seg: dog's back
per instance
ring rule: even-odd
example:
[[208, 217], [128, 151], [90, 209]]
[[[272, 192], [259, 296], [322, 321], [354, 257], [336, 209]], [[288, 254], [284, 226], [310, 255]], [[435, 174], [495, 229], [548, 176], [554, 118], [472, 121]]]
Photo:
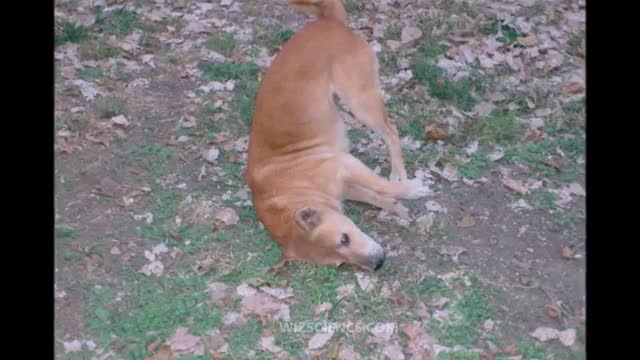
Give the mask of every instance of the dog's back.
[[371, 50], [365, 42], [352, 32], [345, 23], [346, 14], [340, 0], [302, 1], [290, 0], [292, 5], [303, 12], [319, 16], [317, 20], [307, 25], [293, 36], [283, 47], [265, 75], [257, 95], [250, 137], [249, 155], [247, 179], [250, 183], [266, 162], [272, 163], [279, 160], [290, 162], [294, 157], [303, 157], [315, 153], [329, 152], [344, 146], [342, 136], [342, 125], [338, 118], [332, 96], [336, 90], [334, 86], [335, 64], [356, 61], [363, 57], [357, 55]]

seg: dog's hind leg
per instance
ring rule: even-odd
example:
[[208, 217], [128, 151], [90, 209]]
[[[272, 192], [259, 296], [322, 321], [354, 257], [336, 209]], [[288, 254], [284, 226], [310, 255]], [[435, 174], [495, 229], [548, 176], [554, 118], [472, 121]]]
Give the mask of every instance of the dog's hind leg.
[[378, 133], [383, 139], [388, 149], [391, 161], [391, 167], [390, 180], [395, 181], [405, 181], [407, 177], [399, 135], [395, 125], [391, 123], [386, 113], [379, 84], [377, 59], [369, 47], [364, 47], [341, 59], [340, 63], [333, 70], [334, 84], [336, 92], [346, 104], [357, 120]]

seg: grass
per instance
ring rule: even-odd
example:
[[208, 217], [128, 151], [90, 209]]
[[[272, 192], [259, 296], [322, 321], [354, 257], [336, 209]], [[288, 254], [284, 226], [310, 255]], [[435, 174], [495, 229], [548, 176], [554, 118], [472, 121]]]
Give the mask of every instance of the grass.
[[64, 115], [60, 117], [56, 118], [56, 122], [55, 124], [57, 130], [65, 128], [74, 133], [82, 133], [86, 128], [88, 124], [87, 120], [86, 115], [80, 114], [67, 114], [69, 115]]
[[204, 81], [227, 81], [232, 79], [236, 80], [247, 77], [256, 75], [261, 69], [254, 63], [226, 62], [218, 62], [204, 61], [200, 63], [200, 67], [203, 72], [202, 77]]
[[[146, 345], [158, 339], [165, 339], [172, 335], [179, 326], [189, 326], [189, 334], [202, 335], [215, 328], [221, 323], [222, 315], [218, 309], [208, 307], [204, 302], [208, 297], [205, 278], [198, 276], [188, 276], [181, 278], [162, 277], [156, 281], [135, 273], [128, 273], [130, 278], [128, 296], [122, 300], [126, 306], [126, 310], [122, 310], [112, 304], [117, 292], [108, 287], [95, 288], [87, 294], [85, 313], [89, 329], [96, 333], [101, 344], [121, 345], [121, 352], [126, 359], [141, 359], [147, 354]], [[112, 334], [118, 337], [112, 341]]]
[[82, 60], [93, 60], [95, 61], [119, 57], [122, 53], [122, 51], [112, 46], [107, 42], [103, 39], [96, 39], [96, 40], [84, 43], [79, 48], [79, 54]]
[[511, 145], [518, 141], [523, 129], [512, 114], [503, 112], [499, 110], [494, 110], [488, 117], [476, 121], [464, 130], [464, 136], [468, 139], [476, 139], [483, 144]]
[[497, 37], [496, 40], [507, 44], [511, 44], [515, 42], [518, 38], [522, 36], [516, 29], [508, 25], [502, 25], [500, 28], [501, 32], [501, 36]]
[[88, 81], [93, 81], [101, 78], [105, 75], [104, 74], [100, 69], [92, 68], [80, 68], [76, 69], [76, 76], [81, 79]]
[[233, 358], [242, 358], [246, 357], [248, 352], [252, 352], [261, 336], [263, 326], [253, 319], [249, 319], [246, 323], [235, 328], [231, 334], [228, 341], [230, 356]]
[[419, 282], [409, 282], [405, 284], [402, 291], [411, 299], [417, 301], [426, 301], [427, 299], [442, 296], [449, 296], [452, 294], [441, 280], [434, 277], [427, 277]]
[[256, 38], [256, 42], [265, 46], [270, 49], [275, 49], [279, 47], [285, 43], [294, 35], [294, 31], [290, 29], [275, 26], [271, 26], [266, 28], [263, 32], [259, 33]]
[[479, 178], [484, 170], [490, 167], [491, 163], [484, 152], [478, 151], [469, 156], [469, 161], [465, 163], [458, 162], [454, 162], [458, 169], [458, 173], [461, 178], [471, 179], [471, 180]]
[[132, 11], [126, 9], [126, 5], [125, 5], [119, 9], [108, 12], [102, 12], [99, 8], [96, 12], [96, 18], [95, 25], [99, 32], [114, 35], [128, 35], [136, 28], [141, 29], [143, 26], [138, 14]]
[[115, 116], [127, 114], [128, 110], [126, 101], [120, 98], [112, 96], [107, 97], [101, 97], [96, 100], [96, 109], [98, 113], [101, 118], [110, 118]]
[[56, 34], [55, 39], [55, 45], [57, 46], [62, 45], [68, 43], [78, 43], [83, 41], [89, 38], [89, 34], [88, 30], [84, 26], [65, 21], [62, 24], [62, 28], [59, 34]]
[[460, 315], [459, 319], [453, 320], [443, 328], [437, 329], [438, 335], [437, 337], [443, 345], [448, 346], [460, 345], [470, 347], [474, 345], [480, 335], [480, 328], [485, 320], [490, 319], [493, 313], [488, 304], [483, 293], [479, 289], [475, 289], [465, 295], [457, 302], [452, 307], [453, 312]]
[[428, 89], [432, 96], [444, 101], [451, 101], [458, 107], [463, 110], [468, 111], [475, 105], [477, 101], [472, 94], [473, 90], [481, 91], [482, 86], [480, 82], [470, 78], [464, 78], [457, 81], [449, 78], [445, 71], [438, 67], [435, 63], [435, 59], [446, 51], [446, 48], [440, 45], [437, 39], [433, 39], [419, 47], [413, 60], [412, 69], [416, 80], [424, 84]]
[[205, 46], [209, 49], [217, 52], [227, 57], [232, 56], [237, 46], [235, 39], [233, 35], [228, 33], [222, 33], [224, 34], [217, 35], [210, 38], [206, 41]]

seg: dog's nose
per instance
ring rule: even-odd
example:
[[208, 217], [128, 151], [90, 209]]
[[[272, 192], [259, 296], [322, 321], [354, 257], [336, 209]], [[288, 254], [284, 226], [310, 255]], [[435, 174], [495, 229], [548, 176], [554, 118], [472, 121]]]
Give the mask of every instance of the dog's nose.
[[376, 271], [381, 268], [384, 263], [385, 259], [385, 258], [384, 254], [382, 257], [378, 258], [374, 267], [374, 271]]

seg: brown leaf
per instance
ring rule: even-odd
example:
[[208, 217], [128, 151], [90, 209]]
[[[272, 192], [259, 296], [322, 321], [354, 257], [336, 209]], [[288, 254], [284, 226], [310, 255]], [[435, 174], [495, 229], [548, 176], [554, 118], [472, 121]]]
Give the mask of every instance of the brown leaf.
[[561, 248], [561, 254], [563, 258], [570, 259], [574, 259], [575, 257], [575, 255], [573, 251], [566, 245]]
[[505, 353], [509, 355], [513, 354], [517, 351], [517, 347], [515, 344], [511, 344], [503, 348], [503, 353]]
[[169, 234], [172, 239], [177, 240], [181, 240], [182, 238], [182, 236], [178, 233], [174, 231], [170, 231]]
[[314, 313], [317, 314], [327, 311], [330, 311], [333, 307], [334, 306], [330, 303], [326, 302], [324, 303], [322, 303], [315, 306], [313, 310]]
[[175, 358], [174, 354], [173, 353], [169, 344], [166, 344], [157, 352], [150, 356], [144, 358], [144, 360], [174, 360]]
[[561, 165], [555, 160], [551, 159], [549, 160], [542, 160], [541, 163], [550, 167], [552, 167], [558, 170], [561, 170]]
[[329, 331], [331, 332], [323, 332], [317, 333], [313, 336], [311, 338], [308, 343], [307, 348], [310, 350], [314, 350], [322, 348], [330, 340], [333, 335], [333, 331]]
[[188, 334], [188, 328], [184, 327], [179, 327], [174, 334], [168, 341], [168, 345], [169, 344], [172, 351], [176, 352], [197, 353], [203, 353], [204, 347], [201, 341], [200, 337], [195, 336]]
[[448, 137], [447, 133], [437, 124], [433, 124], [425, 128], [425, 132], [427, 140], [432, 140], [436, 141], [440, 140], [445, 141], [449, 138]]
[[518, 38], [518, 42], [528, 47], [531, 47], [537, 45], [538, 43], [537, 37], [533, 35], [528, 35], [530, 36], [522, 37]]
[[171, 136], [173, 137], [169, 138], [171, 139], [167, 141], [166, 145], [172, 147], [178, 146], [177, 145], [178, 143], [175, 137]]
[[64, 153], [71, 154], [73, 151], [73, 146], [69, 145], [65, 139], [61, 139], [57, 141], [57, 145], [60, 151]]
[[461, 228], [465, 228], [474, 226], [475, 224], [475, 219], [470, 214], [466, 214], [457, 222], [457, 226]]
[[573, 95], [578, 94], [584, 92], [585, 88], [584, 83], [579, 82], [577, 81], [573, 81], [566, 85], [565, 85], [563, 89], [565, 93]]
[[559, 318], [561, 312], [560, 307], [556, 304], [558, 303], [551, 302], [553, 303], [550, 303], [545, 306], [546, 312], [549, 317], [553, 319], [555, 319]]
[[85, 139], [93, 143], [97, 144], [101, 144], [108, 148], [109, 147], [109, 143], [105, 140], [101, 139], [95, 137], [89, 133], [88, 132], [85, 136]]
[[202, 182], [206, 177], [206, 165], [202, 165], [200, 172], [197, 179], [198, 182]]
[[528, 195], [529, 193], [529, 189], [520, 182], [516, 180], [509, 178], [504, 178], [503, 177], [502, 182], [505, 186], [511, 190], [512, 190], [524, 195]]

